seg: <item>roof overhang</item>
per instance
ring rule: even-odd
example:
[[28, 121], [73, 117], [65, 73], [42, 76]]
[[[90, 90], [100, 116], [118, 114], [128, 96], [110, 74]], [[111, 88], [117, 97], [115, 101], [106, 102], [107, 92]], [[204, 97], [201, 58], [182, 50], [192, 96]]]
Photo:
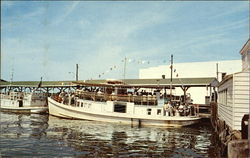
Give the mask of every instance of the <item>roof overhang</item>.
[[[171, 83], [173, 88], [174, 87], [206, 87], [210, 86], [212, 87], [216, 87], [219, 83], [216, 78], [210, 78], [212, 77], [208, 78], [173, 78], [172, 80], [172, 84], [170, 79], [126, 79], [122, 81], [125, 83], [119, 84], [107, 84], [107, 80], [97, 80], [75, 81], [42, 81], [41, 87], [46, 87], [50, 88], [57, 87], [63, 87], [84, 86], [94, 86], [105, 87], [103, 86], [110, 87], [123, 87], [130, 88], [128, 87], [141, 88], [156, 88], [154, 89], [170, 88]], [[41, 81], [17, 81], [13, 82], [0, 82], [0, 87], [37, 87], [40, 82]]]
[[107, 84], [106, 80], [88, 80], [84, 82], [72, 82], [75, 84], [85, 86], [94, 86], [105, 87], [103, 86], [110, 87], [128, 87], [149, 88], [170, 88], [171, 84], [173, 88], [174, 87], [206, 87], [210, 86], [213, 87], [217, 87], [219, 83], [217, 79], [215, 78], [173, 78], [172, 81], [172, 83], [170, 79], [126, 79], [124, 80], [124, 84]]

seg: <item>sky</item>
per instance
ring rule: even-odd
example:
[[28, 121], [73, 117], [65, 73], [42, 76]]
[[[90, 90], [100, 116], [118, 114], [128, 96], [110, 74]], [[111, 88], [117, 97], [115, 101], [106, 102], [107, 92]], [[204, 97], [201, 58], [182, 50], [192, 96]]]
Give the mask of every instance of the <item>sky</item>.
[[169, 65], [171, 53], [174, 57], [174, 63], [229, 60], [241, 59], [239, 52], [249, 37], [249, 2], [245, 1], [215, 1], [209, 2], [187, 1], [183, 2], [177, 1], [158, 1], [154, 2], [150, 1], [108, 1], [104, 2], [98, 1], [91, 1], [87, 2], [79, 1], [33, 1], [29, 2], [21, 1], [1, 1], [1, 78], [6, 80], [21, 81], [38, 81], [42, 76], [44, 80], [52, 81], [61, 80], [75, 80], [75, 74], [76, 64], [79, 64], [79, 80], [96, 79], [118, 79], [124, 77], [124, 60], [126, 56], [125, 78], [138, 78], [139, 74], [139, 69], [161, 65]]

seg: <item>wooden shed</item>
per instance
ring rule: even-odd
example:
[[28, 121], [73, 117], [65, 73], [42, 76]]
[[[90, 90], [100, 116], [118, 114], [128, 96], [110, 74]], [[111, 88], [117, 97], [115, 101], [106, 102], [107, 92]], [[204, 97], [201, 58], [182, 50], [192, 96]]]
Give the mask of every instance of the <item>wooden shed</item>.
[[250, 104], [250, 73], [249, 66], [250, 60], [249, 56], [250, 52], [250, 40], [248, 40], [241, 50], [240, 53], [242, 56], [242, 71], [237, 73], [232, 74], [225, 77], [220, 83], [218, 87], [218, 116], [220, 120], [225, 121], [228, 126], [233, 130], [241, 130], [241, 123], [242, 119], [245, 114], [249, 114]]

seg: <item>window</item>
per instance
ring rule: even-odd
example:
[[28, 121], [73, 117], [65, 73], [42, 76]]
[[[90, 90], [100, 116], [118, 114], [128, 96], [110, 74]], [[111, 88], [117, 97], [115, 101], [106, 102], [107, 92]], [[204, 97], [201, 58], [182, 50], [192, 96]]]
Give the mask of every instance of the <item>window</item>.
[[126, 113], [126, 103], [114, 103], [114, 112], [125, 113]]
[[224, 104], [222, 105], [227, 105], [227, 98], [228, 92], [227, 94], [227, 89], [220, 91], [219, 94], [219, 103]]
[[81, 107], [83, 107], [83, 103], [81, 103]]
[[147, 111], [148, 115], [152, 115], [151, 114], [152, 109], [147, 109]]
[[157, 115], [161, 115], [161, 109], [157, 109]]

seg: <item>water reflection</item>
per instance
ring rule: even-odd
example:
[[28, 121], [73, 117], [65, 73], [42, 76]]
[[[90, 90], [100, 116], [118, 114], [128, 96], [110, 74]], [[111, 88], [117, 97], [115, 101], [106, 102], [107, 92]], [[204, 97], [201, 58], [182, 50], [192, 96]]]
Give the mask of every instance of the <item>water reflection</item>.
[[21, 114], [5, 113], [1, 113], [1, 138], [17, 138], [28, 137], [41, 138], [42, 134], [43, 133], [47, 133], [45, 132], [48, 127], [48, 115], [30, 114]]
[[76, 120], [68, 120], [46, 115], [42, 115], [36, 114], [28, 115], [1, 113], [1, 135], [0, 146], [2, 156], [26, 156], [53, 157], [57, 156], [70, 157], [151, 157], [218, 157], [210, 125], [207, 123], [194, 127], [173, 128], [167, 128], [145, 127], [141, 128], [124, 125], [90, 121]]

